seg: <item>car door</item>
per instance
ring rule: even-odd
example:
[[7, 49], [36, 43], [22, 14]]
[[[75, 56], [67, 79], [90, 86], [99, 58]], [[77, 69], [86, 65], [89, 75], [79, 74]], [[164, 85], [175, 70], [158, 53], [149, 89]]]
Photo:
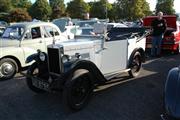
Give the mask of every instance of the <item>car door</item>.
[[36, 53], [39, 48], [41, 51], [45, 51], [46, 49], [44, 39], [42, 36], [42, 32], [40, 31], [42, 31], [40, 26], [36, 27], [33, 27], [27, 30], [26, 34], [25, 34], [24, 38], [21, 42], [21, 47], [23, 48], [25, 56], [25, 59], [29, 56], [33, 54], [34, 53]]
[[102, 74], [107, 74], [120, 71], [121, 70], [126, 69], [127, 65], [128, 46], [128, 41], [125, 39], [121, 40], [115, 40], [107, 41], [104, 43], [104, 47], [106, 47], [102, 50], [101, 67], [101, 71], [104, 73]]

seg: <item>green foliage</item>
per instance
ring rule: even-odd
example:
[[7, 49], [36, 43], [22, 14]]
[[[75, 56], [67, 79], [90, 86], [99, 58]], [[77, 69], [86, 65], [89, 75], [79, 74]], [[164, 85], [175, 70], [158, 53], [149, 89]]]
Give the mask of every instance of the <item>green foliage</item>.
[[142, 7], [143, 12], [145, 16], [152, 15], [153, 13], [150, 9], [149, 3], [145, 0], [143, 0]]
[[156, 9], [156, 13], [160, 11], [161, 11], [165, 14], [170, 15], [175, 14], [175, 10], [173, 9], [174, 5], [174, 0], [157, 0]]
[[12, 9], [12, 5], [10, 0], [0, 0], [0, 13], [3, 12], [8, 12]]
[[31, 7], [32, 3], [31, 4], [30, 0], [11, 0], [11, 2], [14, 8], [20, 8], [27, 9], [27, 10]]
[[108, 11], [108, 17], [110, 20], [111, 21], [115, 22], [118, 18], [117, 13], [118, 15], [117, 7], [116, 3], [111, 4], [112, 8], [109, 10]]
[[49, 19], [50, 16], [52, 11], [50, 6], [47, 1], [48, 0], [36, 0], [36, 1], [30, 8], [29, 12], [32, 17], [36, 19], [43, 20], [45, 21]]
[[71, 16], [69, 17], [76, 18], [83, 18], [85, 13], [89, 12], [90, 6], [82, 0], [73, 0], [67, 4], [67, 13]]
[[25, 10], [21, 8], [15, 8], [17, 9], [13, 9], [10, 13], [8, 17], [8, 22], [18, 22], [27, 21], [31, 21], [32, 20], [31, 16], [29, 16], [28, 12]]
[[150, 10], [149, 4], [145, 1], [147, 0], [118, 0], [117, 5], [116, 3], [116, 7], [117, 11], [116, 12], [118, 16], [120, 19], [131, 20], [136, 20], [144, 17], [151, 14], [152, 12]]
[[89, 3], [91, 7], [90, 10], [90, 16], [92, 17], [96, 17], [101, 19], [105, 19], [106, 17], [111, 18], [112, 18], [113, 11], [112, 10], [112, 5], [107, 1], [109, 0], [99, 0], [101, 1], [93, 2]]
[[65, 7], [64, 0], [50, 0], [50, 5], [52, 9], [52, 13], [51, 18], [54, 19], [59, 18], [65, 15]]
[[8, 19], [9, 13], [0, 13], [0, 20], [8, 22]]

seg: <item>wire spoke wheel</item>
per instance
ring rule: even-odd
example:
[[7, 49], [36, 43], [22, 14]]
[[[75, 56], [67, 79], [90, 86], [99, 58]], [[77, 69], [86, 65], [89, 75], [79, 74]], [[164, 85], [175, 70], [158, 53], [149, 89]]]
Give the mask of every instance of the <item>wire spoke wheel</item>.
[[135, 77], [139, 75], [141, 68], [142, 64], [141, 55], [139, 52], [136, 52], [133, 57], [131, 61], [129, 66], [130, 70], [129, 72], [130, 76]]
[[134, 72], [138, 72], [140, 69], [141, 65], [141, 61], [139, 56], [135, 56], [132, 64], [131, 70]]
[[72, 80], [67, 81], [65, 87], [63, 91], [63, 97], [65, 105], [72, 110], [79, 110], [83, 108], [89, 101], [89, 99], [91, 96], [93, 91], [93, 87], [92, 82], [90, 76], [90, 74], [88, 73], [86, 73], [82, 75], [77, 78], [76, 78]]
[[71, 94], [72, 102], [77, 105], [78, 105], [82, 104], [87, 97], [90, 91], [89, 91], [91, 86], [90, 85], [89, 81], [84, 78], [86, 77], [83, 78], [82, 76], [81, 79], [80, 77], [74, 85], [71, 91], [72, 96]]

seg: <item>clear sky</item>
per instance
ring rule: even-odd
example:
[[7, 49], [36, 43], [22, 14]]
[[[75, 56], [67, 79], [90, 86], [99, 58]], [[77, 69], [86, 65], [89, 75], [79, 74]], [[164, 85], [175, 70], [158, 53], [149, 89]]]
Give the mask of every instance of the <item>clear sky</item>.
[[[180, 5], [180, 0], [174, 0], [174, 8], [178, 14], [179, 12], [180, 14], [180, 7], [177, 5]], [[151, 4], [150, 5], [151, 10], [154, 10], [156, 4], [156, 0], [148, 0], [146, 1]], [[107, 0], [111, 3], [112, 3], [117, 0]], [[95, 0], [85, 0], [86, 2], [93, 1]], [[65, 2], [66, 3], [70, 1], [71, 0], [64, 0]], [[32, 3], [36, 2], [34, 1], [36, 0], [31, 0]]]

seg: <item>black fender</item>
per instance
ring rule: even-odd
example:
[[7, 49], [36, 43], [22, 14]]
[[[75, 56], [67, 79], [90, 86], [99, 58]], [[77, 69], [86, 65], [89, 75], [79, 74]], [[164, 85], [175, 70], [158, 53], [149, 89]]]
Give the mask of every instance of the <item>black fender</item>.
[[38, 56], [38, 53], [34, 53], [36, 54], [33, 54], [27, 57], [25, 63], [29, 63], [33, 61], [33, 60], [37, 60]]
[[79, 77], [77, 76], [73, 76], [74, 73], [80, 70], [80, 73], [76, 74], [80, 76], [81, 75], [87, 72], [87, 71], [91, 73], [93, 79], [93, 83], [96, 84], [102, 84], [106, 82], [107, 81], [103, 74], [101, 72], [93, 62], [85, 60], [79, 60], [75, 61], [73, 64], [73, 62], [67, 66], [69, 67], [67, 68], [66, 69], [66, 73], [64, 74], [66, 77], [67, 80], [67, 77], [71, 77], [72, 80], [72, 77]]
[[[49, 72], [48, 74], [49, 70], [48, 69], [47, 54], [45, 52], [41, 52], [45, 55], [45, 61], [41, 61], [39, 57], [40, 50], [39, 52], [31, 55], [27, 57], [26, 62], [27, 63], [29, 63], [33, 61], [34, 60], [36, 61], [33, 63], [36, 63], [39, 70], [39, 74], [43, 76], [43, 74], [45, 74], [49, 76]], [[28, 71], [28, 73], [30, 69], [31, 70], [29, 67]]]
[[37, 53], [35, 53], [27, 57], [25, 62], [28, 63], [32, 62], [34, 60], [37, 62], [41, 62], [39, 58], [39, 54], [42, 53], [45, 55], [45, 61], [43, 62], [47, 62], [47, 53], [43, 52], [42, 52], [39, 50], [37, 50]]
[[133, 59], [134, 54], [137, 52], [139, 52], [141, 54], [141, 58], [142, 62], [145, 62], [145, 50], [144, 52], [143, 48], [135, 48], [131, 54], [129, 59], [128, 66], [128, 68], [130, 64]]
[[168, 114], [173, 117], [178, 118], [180, 118], [180, 71], [179, 67], [174, 67], [176, 68], [173, 68], [169, 71], [165, 84], [164, 96], [164, 100], [165, 108]]

